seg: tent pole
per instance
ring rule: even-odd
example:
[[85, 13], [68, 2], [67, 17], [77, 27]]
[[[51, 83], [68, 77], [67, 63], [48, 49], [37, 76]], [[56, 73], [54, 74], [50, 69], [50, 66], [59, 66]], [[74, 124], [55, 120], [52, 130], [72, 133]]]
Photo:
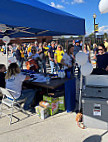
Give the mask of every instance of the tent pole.
[[[79, 101], [79, 113], [81, 111], [81, 107], [82, 95], [82, 89], [83, 81], [83, 77], [81, 73], [80, 76], [80, 88]], [[82, 50], [83, 52], [85, 40], [85, 34], [83, 37]], [[81, 66], [80, 69], [81, 71]]]
[[84, 49], [85, 39], [85, 34], [83, 37], [82, 47], [82, 51]]
[[8, 43], [5, 44], [6, 48], [6, 65], [8, 69], [8, 51], [7, 46], [8, 48], [7, 44]]

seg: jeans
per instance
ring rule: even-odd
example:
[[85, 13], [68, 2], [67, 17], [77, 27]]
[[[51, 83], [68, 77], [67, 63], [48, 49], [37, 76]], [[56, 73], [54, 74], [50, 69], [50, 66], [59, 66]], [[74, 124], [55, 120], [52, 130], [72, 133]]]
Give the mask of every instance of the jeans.
[[30, 104], [31, 105], [36, 92], [37, 91], [32, 89], [28, 89], [26, 90], [22, 90], [21, 92], [21, 96], [16, 100], [22, 100], [26, 98], [26, 100], [23, 108], [26, 110], [28, 110], [30, 108]]
[[21, 70], [21, 65], [22, 65], [21, 61], [17, 60], [18, 65]]
[[13, 51], [13, 57], [17, 56], [16, 55], [15, 51], [14, 53]]
[[52, 61], [50, 61], [51, 71], [52, 75], [54, 72], [54, 64], [56, 64]]
[[41, 70], [42, 74], [43, 72], [43, 68], [44, 70], [45, 75], [46, 73], [46, 61], [44, 60], [42, 60], [42, 62], [40, 66]]

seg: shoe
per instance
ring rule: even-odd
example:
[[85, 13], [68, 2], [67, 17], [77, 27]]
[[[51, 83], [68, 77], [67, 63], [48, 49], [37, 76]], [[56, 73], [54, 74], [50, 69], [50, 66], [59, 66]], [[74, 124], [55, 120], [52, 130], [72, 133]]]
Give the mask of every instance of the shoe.
[[36, 112], [35, 108], [31, 108], [27, 109], [24, 109], [24, 110], [32, 113], [33, 114], [37, 113]]

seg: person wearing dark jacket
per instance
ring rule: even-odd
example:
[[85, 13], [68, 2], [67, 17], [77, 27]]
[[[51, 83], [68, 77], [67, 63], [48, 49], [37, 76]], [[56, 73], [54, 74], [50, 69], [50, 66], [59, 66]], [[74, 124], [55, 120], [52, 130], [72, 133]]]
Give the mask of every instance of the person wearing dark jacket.
[[16, 55], [16, 59], [18, 64], [21, 70], [21, 54], [20, 49], [21, 51], [21, 46], [19, 45], [17, 46]]
[[4, 64], [0, 64], [0, 87], [6, 88], [5, 87], [5, 76], [6, 68]]

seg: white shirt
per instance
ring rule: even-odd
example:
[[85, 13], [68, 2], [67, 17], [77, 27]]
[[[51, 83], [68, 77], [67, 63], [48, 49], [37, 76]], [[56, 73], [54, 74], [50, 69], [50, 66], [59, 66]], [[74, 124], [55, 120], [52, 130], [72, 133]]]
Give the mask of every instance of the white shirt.
[[[72, 66], [72, 55], [69, 55], [66, 53], [64, 54], [62, 59], [64, 60], [64, 63], [70, 66]], [[64, 69], [68, 69], [68, 67], [64, 65]]]
[[[36, 53], [33, 57], [32, 55], [32, 59], [37, 59], [35, 58], [40, 57], [38, 53]], [[32, 54], [30, 51], [28, 56], [30, 57]]]
[[16, 99], [20, 97], [22, 88], [22, 82], [25, 80], [26, 76], [20, 73], [15, 76], [13, 74], [10, 79], [6, 79], [6, 88], [7, 88], [16, 92], [17, 93], [13, 93], [14, 98]]

